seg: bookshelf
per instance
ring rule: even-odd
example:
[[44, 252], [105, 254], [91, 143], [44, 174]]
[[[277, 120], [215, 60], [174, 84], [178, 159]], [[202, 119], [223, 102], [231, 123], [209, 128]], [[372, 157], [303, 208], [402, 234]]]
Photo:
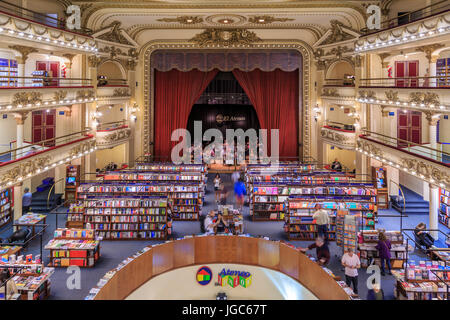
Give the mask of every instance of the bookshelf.
[[386, 168], [382, 167], [372, 167], [372, 177], [374, 180], [374, 185], [378, 192], [377, 195], [377, 203], [379, 208], [382, 209], [387, 209], [389, 206], [389, 202], [387, 180], [387, 173]]
[[439, 87], [449, 87], [450, 85], [450, 58], [440, 58], [442, 59], [437, 59], [436, 63], [436, 67], [437, 85]]
[[133, 197], [130, 195], [118, 195], [113, 198], [106, 196], [91, 194], [80, 200], [83, 204], [84, 210], [83, 216], [84, 228], [90, 230], [95, 230], [96, 236], [104, 240], [165, 240], [167, 237], [167, 196], [161, 195], [157, 196]]
[[[345, 219], [348, 215], [353, 216], [359, 221], [362, 228], [374, 228], [373, 216], [377, 209], [377, 206], [372, 198], [367, 199], [356, 197], [343, 197], [340, 199], [330, 199], [326, 197], [321, 199], [318, 195], [313, 194], [309, 195], [290, 195], [288, 199], [287, 210], [287, 222], [288, 238], [291, 240], [313, 240], [318, 236], [317, 227], [313, 222], [314, 207], [317, 203], [321, 204], [323, 209], [328, 211], [331, 221], [328, 236], [329, 240], [336, 240], [336, 234], [338, 223], [340, 227], [339, 231], [341, 231], [343, 244], [345, 245], [346, 224]], [[350, 212], [346, 216], [344, 213], [344, 220], [337, 219], [338, 211], [344, 210]]]
[[54, 237], [45, 247], [45, 249], [50, 251], [50, 267], [67, 267], [71, 266], [88, 267], [93, 267], [100, 256], [100, 241], [95, 240], [95, 232], [91, 229], [72, 229], [67, 228], [63, 229], [56, 229], [54, 232]]
[[413, 261], [408, 261], [405, 269], [396, 270], [392, 271], [396, 281], [394, 292], [395, 297], [400, 300], [446, 300], [450, 299], [448, 291], [448, 285], [450, 285], [450, 267], [444, 261], [421, 261], [417, 264]]
[[168, 171], [177, 172], [201, 172], [207, 175], [207, 169], [205, 165], [201, 164], [182, 164], [178, 165], [173, 163], [152, 163], [140, 162], [136, 162], [135, 166], [136, 170], [145, 171], [157, 171], [170, 172]]
[[12, 221], [12, 213], [13, 209], [12, 204], [12, 190], [10, 189], [6, 189], [0, 192], [0, 228]]
[[17, 61], [15, 60], [0, 58], [0, 86], [7, 86], [5, 87], [17, 86], [17, 79], [15, 78], [10, 78], [13, 77], [17, 77], [18, 75], [18, 68]]
[[444, 225], [450, 228], [450, 191], [440, 188], [440, 200], [438, 216], [439, 218], [439, 222]]
[[100, 182], [96, 183], [82, 183], [78, 188], [78, 199], [82, 199], [91, 196], [103, 195], [107, 194], [112, 197], [121, 196], [141, 196], [162, 195], [167, 197], [172, 209], [174, 220], [198, 220], [200, 211], [202, 206], [201, 187], [198, 183], [175, 183], [159, 182], [135, 183], [126, 181], [112, 182]]
[[69, 203], [76, 200], [76, 195], [77, 187], [80, 182], [81, 173], [80, 169], [80, 165], [70, 165], [66, 166], [66, 173], [65, 194], [65, 199], [67, 203]]
[[77, 201], [69, 204], [69, 208], [67, 210], [67, 214], [66, 228], [76, 228], [80, 229], [83, 228], [83, 216], [84, 208], [83, 204]]
[[[378, 242], [380, 230], [364, 230], [359, 234], [362, 238], [362, 243], [359, 243], [358, 248], [360, 253], [361, 267], [367, 267], [371, 264], [372, 260], [376, 265], [380, 266], [381, 264], [378, 254], [378, 250], [375, 248]], [[406, 261], [407, 253], [407, 245], [405, 239], [400, 231], [384, 231], [386, 237], [391, 243], [391, 265], [392, 269], [403, 269]]]

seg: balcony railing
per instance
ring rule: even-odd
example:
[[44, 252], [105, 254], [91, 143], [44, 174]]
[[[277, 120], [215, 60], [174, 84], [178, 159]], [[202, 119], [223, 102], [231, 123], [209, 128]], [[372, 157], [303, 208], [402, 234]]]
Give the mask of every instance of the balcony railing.
[[446, 76], [441, 76], [413, 77], [408, 77], [386, 78], [376, 78], [360, 79], [360, 87], [382, 87], [405, 88], [450, 88], [450, 76], [444, 75]]
[[81, 87], [92, 86], [92, 79], [76, 78], [65, 78], [53, 77], [37, 76], [25, 77], [11, 76], [9, 77], [0, 77], [0, 89], [21, 88], [33, 88], [37, 87], [42, 88], [74, 87]]
[[355, 132], [355, 128], [353, 124], [346, 124], [338, 122], [330, 121], [331, 120], [326, 120], [324, 123], [324, 127], [335, 130], [345, 132], [351, 132], [351, 133]]
[[50, 15], [38, 12], [4, 1], [0, 0], [0, 12], [6, 14], [11, 15], [30, 21], [59, 29], [84, 35], [92, 35], [92, 30], [87, 28], [83, 28], [75, 30], [71, 30], [66, 27], [66, 23], [65, 19], [56, 18]]
[[381, 23], [380, 29], [376, 30], [370, 30], [366, 28], [361, 29], [362, 35], [368, 35], [372, 34], [393, 28], [420, 20], [429, 17], [440, 14], [446, 12], [450, 10], [450, 2], [447, 0], [441, 1], [417, 10], [409, 12]]
[[86, 128], [88, 129], [82, 131], [62, 136], [33, 143], [28, 143], [21, 147], [12, 149], [8, 151], [0, 153], [0, 167], [9, 164], [13, 162], [37, 155], [47, 151], [55, 149], [69, 144], [78, 141], [92, 137], [90, 128]]
[[354, 76], [353, 78], [341, 79], [325, 79], [325, 86], [343, 86], [354, 87], [355, 83], [353, 82], [355, 81]]
[[118, 86], [128, 86], [128, 81], [125, 79], [112, 79], [104, 78], [106, 79], [100, 78], [99, 78], [97, 82], [97, 86], [99, 87]]
[[435, 149], [430, 147], [430, 144], [419, 144], [405, 140], [388, 136], [378, 133], [373, 132], [363, 129], [363, 134], [359, 136], [361, 138], [373, 141], [398, 150], [406, 152], [425, 159], [440, 163], [444, 165], [449, 166], [450, 153], [445, 152], [440, 149]]
[[129, 127], [128, 126], [128, 121], [126, 120], [123, 120], [119, 121], [104, 123], [100, 123], [97, 127], [97, 132], [107, 132], [125, 128]]

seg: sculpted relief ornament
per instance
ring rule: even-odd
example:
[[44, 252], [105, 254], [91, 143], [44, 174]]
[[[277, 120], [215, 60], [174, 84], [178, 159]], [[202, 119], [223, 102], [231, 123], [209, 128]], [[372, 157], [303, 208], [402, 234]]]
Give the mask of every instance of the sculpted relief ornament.
[[33, 156], [33, 159], [28, 161], [22, 162], [13, 168], [0, 175], [0, 184], [3, 185], [7, 184], [9, 182], [14, 182], [20, 177], [24, 177], [30, 174], [35, 173], [37, 169], [41, 169], [50, 164], [52, 158], [49, 156], [44, 156], [36, 159]]
[[31, 104], [42, 103], [42, 93], [36, 92], [18, 92], [20, 93], [16, 93], [13, 97], [12, 105], [15, 106], [21, 105], [24, 106]]
[[125, 129], [117, 130], [109, 134], [102, 137], [97, 137], [98, 141], [97, 143], [99, 146], [110, 145], [120, 141], [128, 139], [131, 135], [131, 130], [128, 128], [123, 128]]
[[372, 144], [362, 140], [357, 140], [357, 147], [363, 150], [363, 151], [367, 151], [367, 152], [376, 156], [383, 157], [383, 153], [380, 148], [379, 148]]
[[410, 93], [410, 97], [409, 102], [412, 102], [418, 104], [418, 105], [423, 104], [428, 105], [432, 105], [436, 106], [440, 104], [439, 96], [435, 93], [427, 92], [428, 93], [416, 92], [412, 92], [414, 93]]
[[188, 41], [197, 43], [200, 46], [208, 46], [215, 45], [227, 47], [231, 46], [244, 45], [250, 45], [256, 42], [262, 41], [255, 33], [244, 29], [208, 29], [197, 35]]
[[414, 171], [418, 174], [422, 174], [425, 178], [434, 180], [438, 182], [450, 183], [450, 176], [445, 172], [444, 172], [430, 164], [415, 159], [403, 158], [401, 160], [401, 164], [409, 170]]
[[342, 145], [350, 145], [348, 146], [354, 145], [354, 141], [351, 136], [347, 136], [338, 132], [332, 131], [334, 130], [329, 130], [325, 128], [322, 128], [321, 133], [322, 138], [328, 139]]

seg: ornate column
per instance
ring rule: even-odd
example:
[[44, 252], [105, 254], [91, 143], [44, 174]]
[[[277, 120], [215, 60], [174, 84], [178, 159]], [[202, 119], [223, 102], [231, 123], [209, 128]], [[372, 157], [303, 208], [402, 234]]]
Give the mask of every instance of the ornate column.
[[390, 54], [388, 53], [380, 53], [379, 56], [381, 60], [382, 70], [381, 78], [388, 78], [388, 70], [387, 72], [388, 66], [388, 62], [387, 62], [384, 60], [390, 56]]
[[[39, 52], [36, 48], [18, 45], [13, 45], [8, 47], [20, 53], [20, 55], [15, 57], [16, 60], [18, 64], [18, 77], [24, 77], [26, 73], [25, 72], [25, 64], [29, 54], [35, 52]], [[25, 82], [23, 78], [19, 78], [18, 81], [18, 86], [22, 88], [25, 84]]]
[[[327, 160], [326, 155], [326, 145], [323, 141], [321, 137], [321, 128], [325, 119], [326, 115], [326, 107], [322, 100], [322, 117], [317, 118], [319, 119], [315, 122], [316, 126], [317, 148], [317, 159], [319, 163], [326, 163]], [[325, 65], [324, 61], [318, 60], [315, 65], [316, 65], [317, 85], [315, 89], [316, 93], [316, 101], [321, 100], [320, 96], [322, 92], [324, 76]]]
[[[20, 148], [23, 147], [24, 137], [24, 123], [26, 119], [28, 114], [24, 112], [22, 113], [16, 113], [14, 114], [17, 126], [16, 127], [16, 148]], [[22, 154], [21, 156], [21, 151], [19, 151], [15, 158], [19, 158], [23, 156]]]
[[[439, 200], [439, 187], [433, 184], [430, 184], [430, 188], [429, 211], [429, 229], [438, 229], [438, 220]], [[434, 231], [430, 232], [431, 235], [434, 239], [438, 239], [438, 231]]]
[[[355, 137], [357, 137], [362, 133], [361, 129], [367, 127], [367, 121], [368, 117], [366, 107], [367, 105], [359, 103], [358, 101], [355, 101], [355, 110], [358, 115], [359, 113], [359, 125], [355, 126]], [[363, 76], [363, 63], [366, 59], [362, 56], [358, 55], [355, 58], [355, 93], [359, 92], [360, 80]], [[356, 151], [356, 174], [369, 174], [368, 165], [368, 158], [362, 153]]]
[[[417, 51], [424, 52], [429, 63], [429, 66], [428, 71], [425, 76], [435, 77], [436, 75], [436, 64], [437, 56], [432, 54], [438, 49], [444, 47], [444, 44], [440, 44], [436, 43], [436, 44], [427, 45], [416, 48]], [[437, 87], [437, 82], [435, 78], [433, 79], [434, 78], [427, 80], [420, 82], [419, 83], [422, 87], [425, 81], [425, 86]]]
[[[429, 129], [429, 134], [430, 148], [436, 150], [438, 149], [437, 138], [437, 124], [439, 120], [440, 116], [438, 114], [434, 114], [431, 112], [425, 112], [426, 116], [427, 121], [428, 119]], [[440, 159], [437, 159], [439, 155], [437, 151], [431, 151], [431, 155], [433, 159], [440, 161]]]
[[387, 106], [380, 106], [382, 118], [381, 119], [380, 126], [381, 132], [379, 133], [383, 134], [388, 135], [385, 131], [386, 131], [386, 122], [388, 118], [389, 112], [386, 107]]
[[[437, 73], [436, 72], [436, 63], [439, 56], [432, 55], [429, 61], [429, 71], [430, 77], [436, 77]], [[431, 78], [429, 82], [431, 87], [437, 87], [437, 79], [435, 78]]]

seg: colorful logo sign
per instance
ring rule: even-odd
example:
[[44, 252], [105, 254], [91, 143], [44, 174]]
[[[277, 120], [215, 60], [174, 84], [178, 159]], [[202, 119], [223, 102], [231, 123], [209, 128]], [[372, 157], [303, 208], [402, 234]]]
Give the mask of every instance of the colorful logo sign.
[[203, 285], [207, 285], [211, 282], [212, 278], [212, 272], [210, 268], [205, 266], [203, 266], [197, 271], [196, 275], [196, 279], [199, 284], [205, 286]]
[[224, 268], [219, 274], [218, 277], [218, 281], [219, 285], [224, 286], [229, 285], [234, 288], [238, 286], [239, 285], [245, 288], [247, 288], [251, 285], [252, 277], [250, 273], [242, 271], [238, 271], [227, 269]]

